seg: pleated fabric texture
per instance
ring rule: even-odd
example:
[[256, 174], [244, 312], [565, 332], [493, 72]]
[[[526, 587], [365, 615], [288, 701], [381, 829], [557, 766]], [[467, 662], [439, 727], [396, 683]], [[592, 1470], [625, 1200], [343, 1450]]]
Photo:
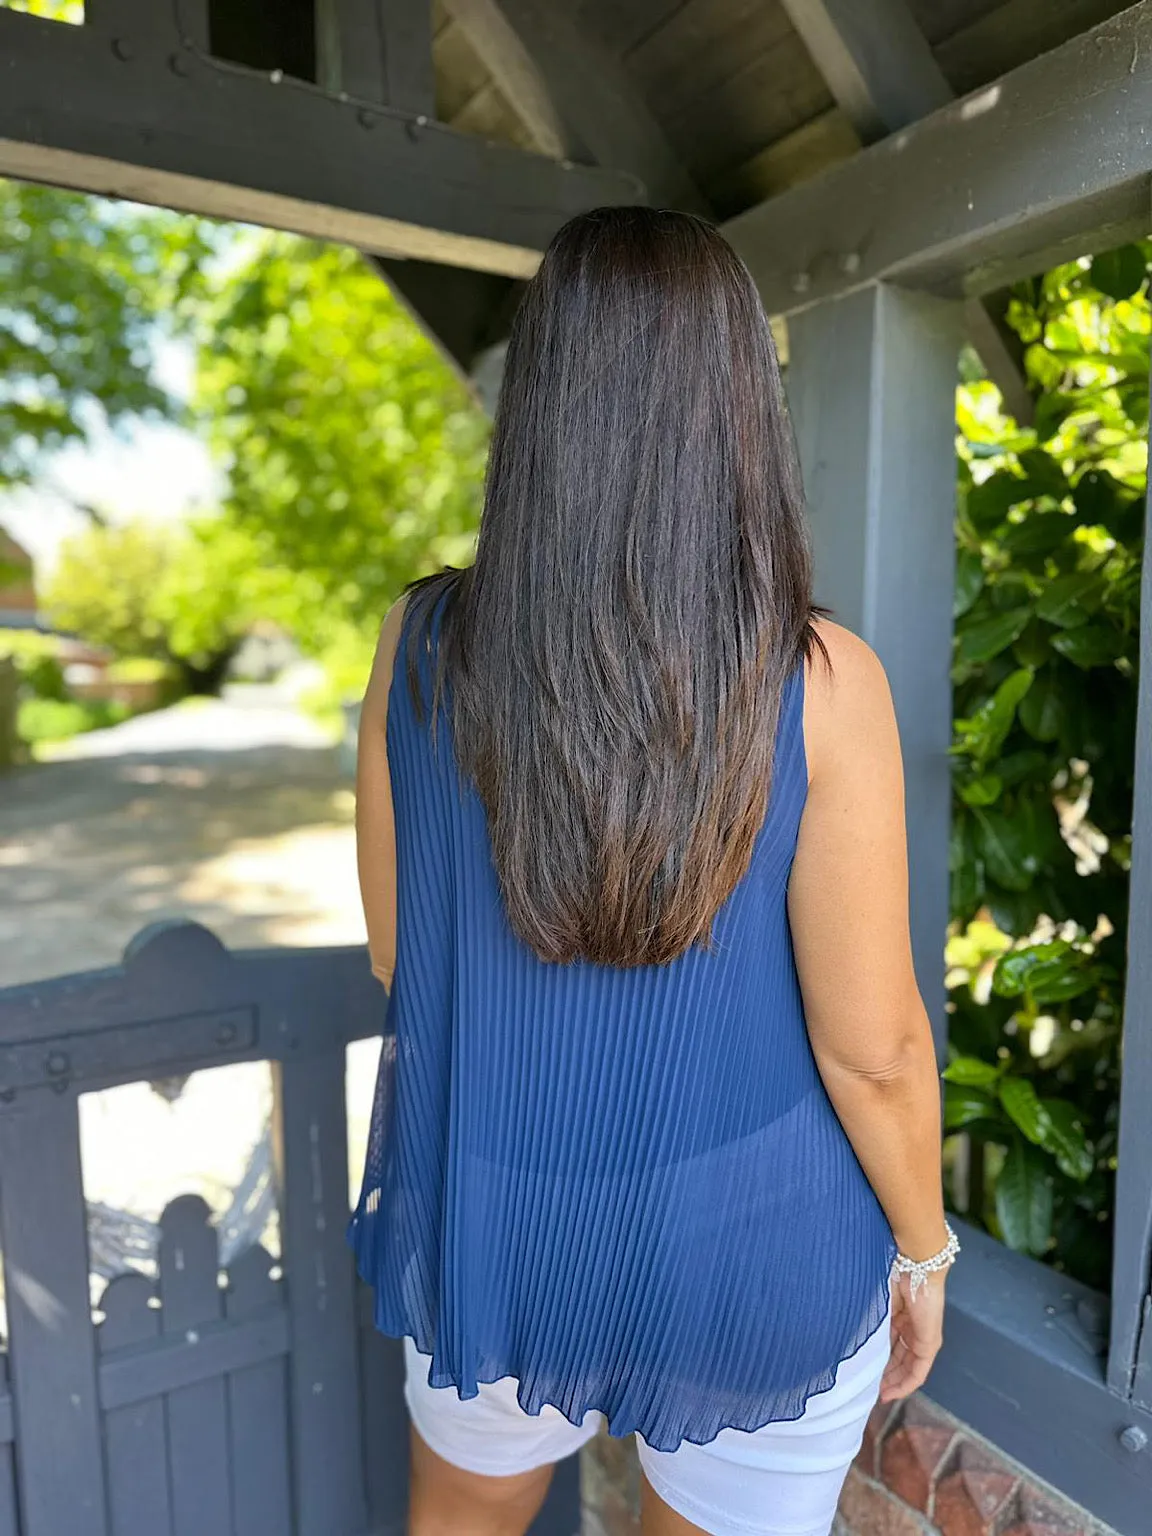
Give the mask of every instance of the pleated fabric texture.
[[[808, 1040], [786, 912], [786, 888], [808, 785], [802, 726], [804, 667], [791, 674], [782, 700], [771, 797], [748, 871], [715, 918], [715, 953], [690, 950], [667, 965], [632, 968], [542, 962], [510, 929], [495, 873], [483, 804], [455, 769], [447, 710], [440, 714], [436, 749], [412, 705], [404, 663], [405, 629], [390, 691], [387, 736], [397, 842], [398, 946], [363, 1185], [348, 1231], [360, 1274], [375, 1290], [375, 1325], [388, 1336], [410, 1336], [429, 1359], [429, 1383], [475, 1397], [479, 1383], [514, 1376], [527, 1413], [552, 1403], [575, 1423], [597, 1408], [618, 1437], [635, 1431], [658, 1451], [801, 1416], [808, 1397], [833, 1385], [837, 1368], [885, 1319], [895, 1241], [820, 1081]], [[430, 698], [431, 666], [422, 656], [423, 683]]]

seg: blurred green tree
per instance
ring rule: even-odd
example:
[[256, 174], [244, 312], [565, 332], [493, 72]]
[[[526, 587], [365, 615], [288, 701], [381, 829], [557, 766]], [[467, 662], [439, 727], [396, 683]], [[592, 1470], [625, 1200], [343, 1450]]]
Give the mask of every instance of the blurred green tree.
[[72, 442], [86, 442], [101, 425], [147, 414], [178, 415], [179, 407], [154, 380], [152, 364], [155, 333], [185, 303], [213, 240], [212, 226], [180, 215], [98, 199], [43, 186], [0, 180], [0, 487], [28, 482], [42, 465], [45, 455]]
[[178, 527], [142, 521], [88, 529], [67, 543], [43, 594], [43, 607], [53, 625], [124, 657], [152, 657], [172, 663], [182, 681], [181, 692], [216, 693], [241, 642], [257, 619], [271, 619], [292, 630], [298, 620], [301, 591], [290, 573], [268, 561], [257, 537], [223, 517], [202, 516]]
[[470, 559], [479, 513], [489, 424], [467, 390], [371, 267], [353, 250], [314, 244], [286, 235], [262, 235], [227, 269], [205, 314], [209, 338], [201, 344], [197, 404], [229, 475], [228, 509], [238, 525], [261, 537], [270, 557], [298, 574], [315, 599], [299, 607], [301, 638], [320, 647], [346, 626], [374, 633], [387, 606], [408, 579], [446, 563], [460, 564]]
[[84, 20], [84, 0], [0, 0], [0, 7], [31, 14], [50, 20], [76, 25], [82, 25]]

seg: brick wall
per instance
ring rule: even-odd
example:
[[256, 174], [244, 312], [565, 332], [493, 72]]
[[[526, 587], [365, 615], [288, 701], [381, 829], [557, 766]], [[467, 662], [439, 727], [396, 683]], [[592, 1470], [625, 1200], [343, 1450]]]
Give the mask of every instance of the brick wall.
[[834, 1536], [1113, 1536], [1109, 1529], [1034, 1477], [920, 1393], [904, 1402], [877, 1406], [868, 1422], [862, 1447], [844, 1487]]
[[[904, 1402], [877, 1406], [869, 1420], [861, 1449], [845, 1483], [833, 1536], [1115, 1536], [1109, 1529], [1011, 1461], [960, 1422], [919, 1394]], [[583, 1451], [584, 1536], [638, 1536], [640, 1479], [633, 1442], [600, 1435]]]

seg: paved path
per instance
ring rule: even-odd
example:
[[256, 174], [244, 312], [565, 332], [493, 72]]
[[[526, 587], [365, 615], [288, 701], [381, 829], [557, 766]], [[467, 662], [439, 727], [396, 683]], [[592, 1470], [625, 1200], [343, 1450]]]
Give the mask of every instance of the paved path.
[[55, 759], [0, 778], [0, 986], [116, 962], [131, 935], [150, 921], [182, 915], [207, 923], [230, 945], [345, 943], [364, 938], [355, 879], [352, 790], [322, 732], [277, 689], [249, 687], [233, 689], [224, 700], [193, 701], [76, 738]]

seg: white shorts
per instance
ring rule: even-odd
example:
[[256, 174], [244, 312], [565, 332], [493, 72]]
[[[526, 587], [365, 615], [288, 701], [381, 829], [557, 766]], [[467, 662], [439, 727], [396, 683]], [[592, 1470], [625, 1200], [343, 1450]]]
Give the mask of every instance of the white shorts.
[[[878, 1396], [881, 1376], [890, 1354], [888, 1316], [857, 1351], [840, 1365], [833, 1387], [811, 1397], [799, 1419], [771, 1423], [752, 1433], [727, 1427], [705, 1446], [685, 1441], [673, 1452], [654, 1451], [637, 1435], [638, 1458], [648, 1483], [666, 1504], [712, 1536], [828, 1536], [847, 1471], [861, 1444], [866, 1422]], [[405, 1395], [412, 1423], [425, 1443], [443, 1459], [464, 1470], [485, 1475], [512, 1475], [559, 1461], [581, 1448], [603, 1427], [604, 1414], [590, 1409], [578, 1427], [551, 1404], [530, 1416], [517, 1403], [515, 1377], [480, 1385], [478, 1396], [462, 1402], [454, 1387], [432, 1388], [427, 1381], [429, 1360], [409, 1337], [404, 1339], [406, 1374]]]

